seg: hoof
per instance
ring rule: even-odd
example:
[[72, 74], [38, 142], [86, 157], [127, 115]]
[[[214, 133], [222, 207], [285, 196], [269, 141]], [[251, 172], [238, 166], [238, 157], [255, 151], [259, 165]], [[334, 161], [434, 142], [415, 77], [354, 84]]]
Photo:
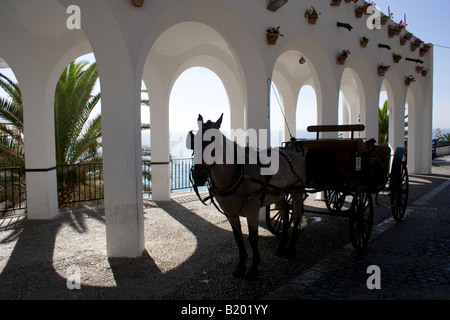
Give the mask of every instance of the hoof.
[[233, 273], [233, 277], [238, 278], [243, 278], [246, 274], [246, 270], [248, 269], [244, 266], [245, 267], [237, 267]]
[[249, 281], [256, 281], [259, 277], [260, 274], [258, 270], [253, 269], [249, 269], [246, 273], [245, 275], [245, 279]]

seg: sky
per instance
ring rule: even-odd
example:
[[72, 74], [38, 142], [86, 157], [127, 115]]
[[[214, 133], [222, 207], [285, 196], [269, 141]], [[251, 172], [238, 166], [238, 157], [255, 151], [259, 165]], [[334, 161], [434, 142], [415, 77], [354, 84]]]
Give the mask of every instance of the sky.
[[[394, 14], [394, 21], [399, 22], [404, 19], [404, 13], [407, 18], [408, 30], [426, 42], [435, 44], [434, 51], [434, 85], [433, 128], [450, 129], [450, 91], [449, 85], [450, 61], [450, 29], [448, 16], [450, 12], [450, 0], [379, 0], [375, 2], [383, 13], [387, 13], [389, 8]], [[229, 110], [228, 98], [224, 88], [218, 76], [211, 71], [203, 68], [194, 68], [186, 71], [177, 80], [172, 91], [170, 101], [170, 122], [171, 130], [185, 131], [195, 129], [197, 113], [201, 113], [205, 119], [216, 120], [224, 110]], [[302, 116], [297, 113], [298, 129], [305, 129], [309, 125], [316, 124], [316, 99], [314, 91], [311, 87], [303, 87], [297, 104]], [[271, 91], [271, 125], [273, 129], [281, 129], [283, 121], [277, 98], [276, 88]], [[150, 117], [148, 108], [142, 108], [142, 122], [148, 123]], [[0, 72], [14, 79], [14, 75], [10, 69], [0, 69]], [[223, 124], [223, 128], [229, 128], [229, 120], [225, 116]], [[80, 58], [94, 61], [93, 54]], [[380, 95], [380, 105], [386, 98], [385, 94]], [[143, 137], [143, 143], [148, 139]], [[193, 116], [192, 109], [196, 110]]]

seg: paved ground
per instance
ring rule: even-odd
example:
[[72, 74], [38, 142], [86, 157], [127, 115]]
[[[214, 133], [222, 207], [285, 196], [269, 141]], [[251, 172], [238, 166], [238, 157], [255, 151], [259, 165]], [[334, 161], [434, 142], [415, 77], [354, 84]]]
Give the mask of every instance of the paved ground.
[[[363, 252], [357, 252], [348, 245], [328, 256], [317, 264], [274, 291], [263, 297], [263, 299], [316, 300], [330, 299], [357, 300], [450, 300], [450, 180], [445, 180], [442, 184], [420, 197], [414, 196], [408, 209], [404, 221], [398, 224], [391, 218], [381, 223], [374, 229], [375, 233], [367, 250]], [[448, 179], [450, 164], [450, 157], [438, 158], [434, 163], [434, 176]], [[374, 265], [378, 267], [379, 278], [376, 280], [374, 271], [367, 268]], [[379, 288], [372, 288], [378, 279]], [[422, 176], [424, 183], [427, 178]]]
[[[166, 299], [188, 300], [311, 299], [450, 299], [449, 280], [450, 270], [449, 235], [450, 157], [443, 157], [434, 162], [433, 175], [411, 176], [410, 205], [405, 221], [398, 225], [389, 220], [390, 210], [376, 207], [375, 214], [377, 225], [374, 230], [374, 239], [366, 252], [356, 253], [348, 244], [347, 219], [310, 214], [304, 220], [304, 225], [299, 240], [297, 257], [291, 261], [274, 256], [277, 240], [261, 223], [260, 234], [260, 248], [262, 257], [261, 278], [256, 282], [235, 279], [230, 275], [237, 259], [237, 251], [227, 220], [212, 207], [203, 207], [192, 194], [179, 195], [169, 202], [145, 202], [145, 235], [147, 252], [139, 259], [108, 259], [106, 255], [105, 225], [103, 206], [96, 206], [62, 210], [55, 220], [44, 222], [31, 222], [20, 216], [0, 220], [0, 299]], [[370, 264], [380, 267], [381, 290], [367, 290], [367, 268]], [[307, 204], [316, 208], [323, 208], [323, 203], [310, 197]], [[69, 289], [71, 282], [79, 275], [80, 289]]]

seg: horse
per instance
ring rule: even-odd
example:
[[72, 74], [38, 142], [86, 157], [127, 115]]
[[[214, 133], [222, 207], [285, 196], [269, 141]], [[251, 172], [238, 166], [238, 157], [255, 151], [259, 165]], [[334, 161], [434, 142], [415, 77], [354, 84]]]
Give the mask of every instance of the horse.
[[[260, 254], [258, 248], [258, 231], [260, 208], [273, 204], [280, 210], [283, 225], [281, 239], [275, 255], [291, 258], [295, 255], [295, 247], [298, 236], [298, 228], [303, 215], [303, 196], [306, 178], [305, 163], [301, 154], [293, 149], [285, 148], [267, 149], [265, 154], [267, 160], [267, 151], [271, 154], [271, 160], [278, 163], [277, 171], [269, 175], [261, 173], [268, 165], [264, 165], [262, 160], [264, 152], [248, 147], [243, 147], [235, 142], [230, 140], [219, 131], [223, 117], [223, 113], [216, 122], [209, 121], [205, 122], [200, 114], [197, 121], [199, 127], [197, 133], [189, 132], [186, 139], [187, 148], [193, 150], [195, 162], [191, 169], [191, 175], [194, 187], [201, 201], [206, 204], [197, 191], [197, 186], [203, 186], [207, 183], [210, 196], [208, 197], [225, 216], [230, 223], [239, 252], [239, 261], [233, 273], [234, 277], [250, 280], [256, 280], [259, 275]], [[251, 267], [247, 269], [246, 262], [248, 257], [241, 228], [240, 216], [246, 217], [249, 234], [248, 238], [252, 252], [252, 258]], [[286, 196], [291, 193], [293, 208], [293, 232], [287, 249], [288, 231], [291, 224]], [[219, 205], [215, 204], [214, 197]]]

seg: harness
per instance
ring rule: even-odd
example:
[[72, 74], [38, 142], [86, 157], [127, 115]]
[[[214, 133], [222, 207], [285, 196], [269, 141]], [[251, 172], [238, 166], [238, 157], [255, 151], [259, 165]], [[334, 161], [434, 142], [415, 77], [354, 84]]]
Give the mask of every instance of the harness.
[[[260, 195], [261, 206], [267, 194], [273, 193], [278, 194], [294, 192], [303, 190], [302, 186], [298, 188], [292, 186], [290, 187], [285, 187], [281, 188], [270, 183], [270, 181], [273, 176], [262, 176], [265, 178], [259, 179], [255, 178], [245, 173], [245, 168], [244, 164], [239, 164], [239, 172], [232, 185], [224, 191], [217, 191], [215, 184], [212, 178], [211, 171], [215, 164], [207, 167], [198, 166], [196, 165], [192, 166], [190, 173], [190, 181], [197, 196], [201, 202], [205, 205], [213, 204], [218, 211], [225, 215], [226, 215], [216, 202], [214, 200], [215, 196], [224, 197], [230, 196], [237, 191], [244, 181], [248, 181], [262, 186], [262, 188], [248, 196], [247, 200]], [[286, 148], [279, 148], [280, 153], [287, 161], [291, 170], [297, 178], [297, 180], [294, 184], [301, 181], [304, 186], [304, 180], [296, 173], [292, 164], [292, 160], [286, 152]], [[199, 192], [198, 187], [206, 184], [207, 186], [209, 195], [206, 198], [202, 199]], [[205, 180], [201, 179], [199, 185], [196, 176], [202, 176]], [[241, 207], [241, 211], [245, 203], [245, 201]], [[204, 171], [199, 174], [198, 171]], [[207, 203], [208, 199], [211, 203]], [[260, 167], [262, 166], [259, 162]]]

